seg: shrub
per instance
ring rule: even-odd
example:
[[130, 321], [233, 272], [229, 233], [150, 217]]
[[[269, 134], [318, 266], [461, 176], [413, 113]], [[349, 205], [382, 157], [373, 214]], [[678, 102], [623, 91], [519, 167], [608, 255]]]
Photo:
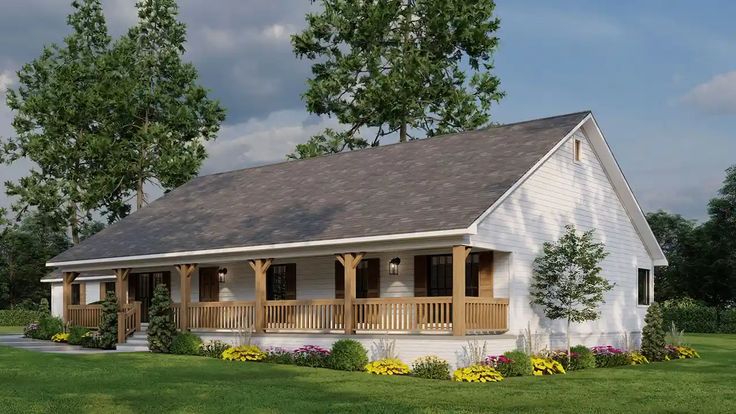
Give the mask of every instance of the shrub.
[[91, 340], [83, 342], [83, 346], [107, 349], [114, 349], [117, 342], [117, 322], [118, 302], [116, 296], [109, 292], [102, 305], [102, 314], [98, 329], [91, 337]]
[[487, 350], [487, 344], [485, 341], [481, 344], [478, 340], [471, 340], [473, 341], [468, 341], [466, 346], [462, 346], [462, 358], [468, 366], [477, 365], [482, 365], [487, 355], [486, 348]]
[[411, 374], [416, 377], [428, 379], [438, 379], [445, 380], [450, 378], [450, 365], [447, 361], [434, 355], [429, 355], [418, 358], [412, 363]]
[[533, 374], [533, 370], [530, 356], [524, 352], [519, 350], [515, 351], [509, 351], [503, 354], [510, 362], [501, 365], [499, 370], [504, 377], [515, 376], [527, 376]]
[[552, 351], [546, 350], [536, 355], [541, 358], [551, 359], [561, 364], [566, 371], [570, 369], [570, 365], [575, 365], [578, 358], [578, 354], [571, 352], [569, 356], [566, 350], [556, 350]]
[[589, 348], [583, 345], [578, 345], [571, 348], [571, 352], [578, 356], [571, 361], [570, 362], [569, 370], [576, 370], [594, 368], [596, 367], [596, 359], [593, 351]]
[[222, 359], [232, 361], [260, 361], [265, 360], [266, 354], [260, 350], [261, 349], [254, 345], [248, 345], [244, 346], [241, 346], [229, 348], [222, 352]]
[[409, 373], [409, 367], [399, 359], [392, 358], [390, 359], [383, 359], [371, 362], [366, 365], [365, 370], [369, 373], [379, 375], [405, 375]]
[[490, 382], [498, 382], [503, 380], [503, 376], [496, 370], [492, 367], [485, 365], [472, 365], [468, 367], [457, 369], [453, 374], [453, 380], [460, 382], [479, 382], [483, 383]]
[[29, 323], [24, 329], [24, 336], [35, 339], [49, 340], [56, 334], [64, 331], [64, 325], [61, 319], [59, 318], [48, 315], [41, 315], [37, 322]]
[[[717, 308], [709, 306], [689, 298], [666, 300], [661, 306], [664, 326], [671, 326], [672, 323], [688, 332], [707, 333], [736, 333], [736, 330], [728, 332], [728, 327], [720, 323], [719, 313]], [[720, 315], [722, 317], [728, 310]], [[736, 309], [732, 312], [736, 315]]]
[[392, 359], [397, 359], [398, 355], [395, 350], [396, 341], [385, 338], [382, 338], [372, 344], [373, 357], [375, 360]]
[[665, 349], [666, 353], [665, 360], [677, 359], [681, 359], [700, 358], [699, 354], [693, 348], [685, 346], [677, 346], [667, 345]]
[[64, 343], [68, 342], [69, 337], [69, 333], [66, 333], [61, 332], [54, 334], [51, 339], [54, 342], [60, 343]]
[[266, 350], [266, 357], [264, 361], [277, 364], [294, 364], [294, 354], [286, 349], [279, 347], [273, 347]]
[[294, 350], [292, 354], [293, 360], [296, 365], [317, 368], [323, 368], [328, 366], [328, 359], [330, 355], [330, 351], [324, 348], [313, 345], [307, 345]]
[[655, 302], [649, 306], [645, 318], [645, 325], [642, 331], [641, 353], [651, 361], [660, 361], [664, 359], [665, 355], [665, 345], [666, 345], [662, 314], [660, 305]]
[[201, 353], [202, 341], [200, 337], [190, 332], [182, 332], [177, 335], [172, 342], [170, 349], [172, 354], [185, 355], [200, 355]]
[[628, 355], [631, 366], [632, 365], [649, 364], [649, 360], [639, 352], [632, 352], [628, 354]]
[[84, 341], [85, 336], [88, 336], [89, 331], [87, 328], [80, 326], [71, 326], [69, 329], [69, 336], [68, 343], [74, 345], [82, 345]]
[[596, 367], [611, 367], [628, 365], [630, 364], [629, 355], [625, 352], [619, 349], [609, 345], [604, 346], [598, 346], [591, 348], [591, 350], [595, 356], [596, 363]]
[[0, 310], [0, 326], [26, 326], [39, 320], [45, 313], [40, 311], [16, 308], [12, 309], [6, 309]]
[[368, 362], [367, 351], [363, 345], [359, 342], [351, 339], [342, 339], [337, 341], [333, 344], [331, 352], [328, 358], [328, 364], [330, 368], [338, 370], [351, 371], [362, 371]]
[[38, 328], [39, 330], [39, 326], [38, 322], [33, 322], [28, 324], [24, 327], [24, 331], [23, 336], [29, 338], [34, 338], [37, 334]]
[[560, 374], [565, 374], [565, 370], [561, 363], [550, 358], [538, 357], [532, 357], [531, 360], [533, 368], [533, 375], [538, 376]]
[[224, 351], [231, 347], [229, 344], [223, 342], [218, 340], [214, 340], [202, 345], [201, 354], [206, 357], [215, 358], [219, 359]]
[[149, 316], [148, 339], [149, 348], [152, 352], [165, 353], [170, 352], [171, 345], [176, 335], [176, 327], [173, 321], [171, 309], [171, 302], [168, 290], [165, 285], [159, 284], [154, 290], [151, 306], [149, 310]]

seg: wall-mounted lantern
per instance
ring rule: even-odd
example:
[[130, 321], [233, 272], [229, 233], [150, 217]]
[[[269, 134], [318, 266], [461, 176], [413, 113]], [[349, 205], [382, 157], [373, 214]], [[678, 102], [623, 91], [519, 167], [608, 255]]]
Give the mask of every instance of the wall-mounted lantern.
[[395, 257], [389, 261], [389, 275], [398, 275], [399, 273], [399, 265], [401, 260], [397, 257]]
[[225, 281], [226, 276], [227, 272], [227, 268], [222, 267], [218, 269], [218, 279], [220, 283], [224, 283]]

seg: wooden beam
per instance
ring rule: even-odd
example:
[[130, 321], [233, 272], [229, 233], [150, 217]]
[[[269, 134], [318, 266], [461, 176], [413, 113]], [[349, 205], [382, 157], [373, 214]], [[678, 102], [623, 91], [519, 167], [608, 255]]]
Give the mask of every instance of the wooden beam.
[[454, 336], [465, 336], [465, 300], [466, 278], [466, 260], [470, 252], [470, 248], [465, 246], [453, 246], [452, 250], [453, 266], [453, 287], [452, 320], [453, 318], [452, 330]]
[[338, 260], [343, 264], [344, 268], [344, 330], [346, 334], [354, 334], [354, 327], [353, 306], [355, 301], [356, 287], [356, 270], [358, 265], [365, 255], [365, 253], [345, 253], [341, 255], [337, 255]]
[[267, 297], [266, 296], [266, 278], [267, 272], [273, 261], [273, 259], [257, 259], [249, 261], [249, 264], [254, 271], [255, 293], [255, 325], [253, 328], [255, 332], [260, 333], [265, 331], [265, 310]]
[[191, 298], [191, 277], [197, 266], [196, 264], [181, 264], [175, 266], [180, 276], [180, 292], [181, 298], [180, 302], [179, 327], [182, 331], [186, 331], [188, 328], [189, 317], [188, 319], [188, 308]]
[[[116, 277], [116, 286], [115, 293], [117, 298], [119, 310], [123, 308], [123, 305], [127, 304], [128, 300], [128, 277], [130, 273], [130, 268], [119, 268], [114, 270]], [[103, 300], [105, 298], [100, 298]]]
[[62, 316], [65, 323], [69, 323], [69, 310], [68, 308], [71, 303], [71, 286], [75, 279], [78, 277], [79, 273], [75, 272], [64, 272], [62, 275], [62, 304], [63, 308], [62, 312]]

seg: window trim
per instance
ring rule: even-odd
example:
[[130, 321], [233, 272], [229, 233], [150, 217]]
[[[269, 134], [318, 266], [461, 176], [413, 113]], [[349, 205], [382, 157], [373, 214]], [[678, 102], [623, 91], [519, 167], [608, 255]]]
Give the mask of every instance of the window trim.
[[[644, 307], [650, 306], [653, 301], [653, 290], [652, 288], [651, 269], [645, 268], [637, 268], [637, 306]], [[643, 274], [645, 277], [645, 303], [642, 303], [641, 298], [641, 278]]]
[[582, 140], [577, 138], [572, 139], [573, 145], [573, 161], [576, 163], [580, 163], [582, 159]]

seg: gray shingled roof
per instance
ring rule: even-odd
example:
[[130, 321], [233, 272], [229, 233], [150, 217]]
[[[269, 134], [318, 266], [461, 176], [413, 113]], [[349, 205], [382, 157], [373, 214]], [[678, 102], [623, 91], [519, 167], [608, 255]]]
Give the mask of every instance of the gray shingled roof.
[[69, 261], [211, 249], [467, 228], [527, 171], [588, 115], [587, 111], [461, 133], [298, 161], [292, 161], [216, 174], [196, 178], [51, 260], [55, 263]]

